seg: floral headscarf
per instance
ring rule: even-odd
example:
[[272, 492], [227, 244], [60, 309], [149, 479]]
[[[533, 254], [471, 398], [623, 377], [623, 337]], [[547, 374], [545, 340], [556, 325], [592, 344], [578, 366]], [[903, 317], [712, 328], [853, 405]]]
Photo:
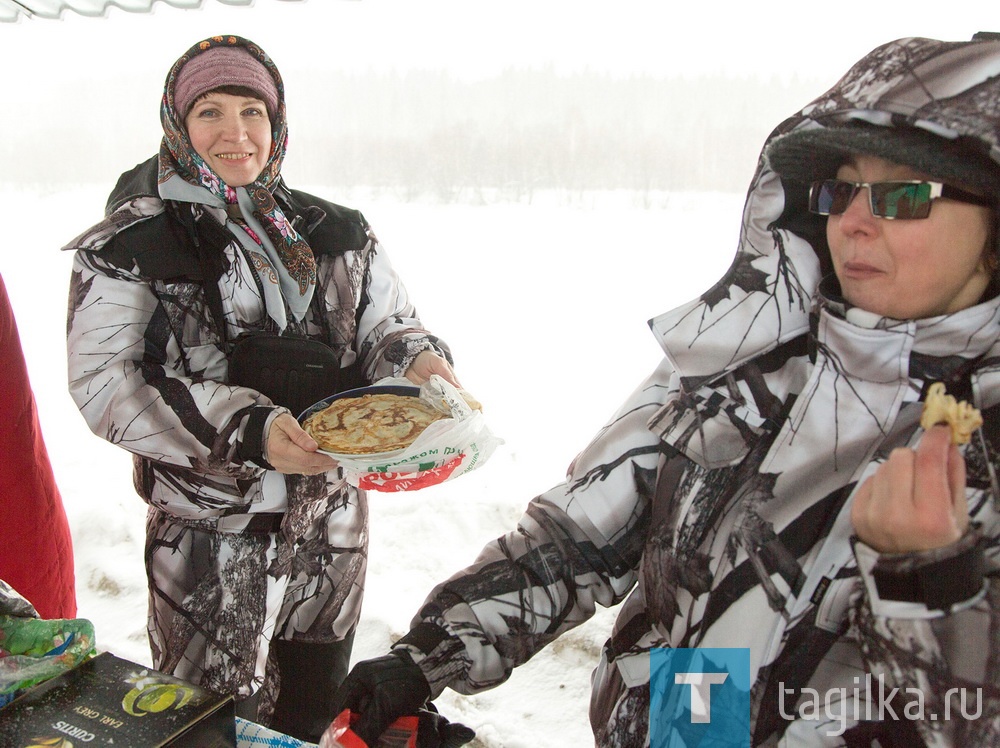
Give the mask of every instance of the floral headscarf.
[[[221, 207], [238, 203], [248, 225], [270, 260], [276, 274], [280, 295], [271, 283], [265, 283], [265, 295], [269, 314], [282, 330], [286, 324], [284, 302], [288, 304], [295, 319], [302, 320], [309, 305], [316, 282], [316, 266], [312, 250], [287, 219], [271, 193], [278, 183], [288, 140], [283, 81], [271, 58], [257, 45], [237, 35], [209, 37], [195, 45], [177, 60], [168, 73], [161, 105], [161, 119], [164, 135], [160, 148], [158, 181], [161, 198], [200, 202]], [[278, 106], [271, 116], [272, 144], [269, 158], [257, 179], [245, 187], [231, 188], [207, 165], [192, 145], [174, 101], [175, 88], [180, 69], [195, 56], [212, 48], [241, 46], [268, 70], [274, 79], [278, 93]]]

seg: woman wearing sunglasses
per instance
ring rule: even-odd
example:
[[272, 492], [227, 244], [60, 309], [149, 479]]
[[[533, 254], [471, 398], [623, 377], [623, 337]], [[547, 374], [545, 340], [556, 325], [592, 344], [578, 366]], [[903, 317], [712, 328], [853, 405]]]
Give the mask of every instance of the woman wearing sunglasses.
[[[1000, 746], [1000, 500], [995, 473], [1000, 447], [1000, 301], [997, 292], [997, 207], [1000, 195], [1000, 38], [982, 36], [968, 43], [909, 38], [882, 46], [856, 64], [836, 86], [773, 131], [749, 190], [736, 258], [727, 275], [701, 297], [650, 321], [666, 357], [572, 464], [566, 481], [532, 500], [517, 530], [487, 546], [474, 564], [437, 587], [391, 654], [356, 665], [338, 694], [338, 703], [362, 714], [356, 730], [372, 739], [391, 718], [449, 687], [466, 694], [498, 685], [537, 650], [594, 613], [595, 606], [624, 602], [594, 675], [590, 717], [599, 746]], [[920, 427], [923, 402], [935, 381], [981, 410], [985, 425], [959, 449], [944, 426]]]

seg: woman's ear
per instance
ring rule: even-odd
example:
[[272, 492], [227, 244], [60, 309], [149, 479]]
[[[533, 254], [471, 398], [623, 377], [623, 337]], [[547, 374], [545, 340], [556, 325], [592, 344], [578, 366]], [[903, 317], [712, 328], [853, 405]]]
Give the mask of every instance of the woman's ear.
[[984, 249], [983, 266], [988, 278], [987, 286], [983, 295], [983, 301], [1000, 295], [1000, 257], [1000, 211], [994, 211], [994, 217]]
[[986, 245], [984, 249], [985, 255], [984, 260], [985, 266], [991, 278], [995, 279], [997, 275], [997, 271], [1000, 266], [1000, 207], [995, 207], [992, 211], [992, 219], [990, 229], [988, 233]]

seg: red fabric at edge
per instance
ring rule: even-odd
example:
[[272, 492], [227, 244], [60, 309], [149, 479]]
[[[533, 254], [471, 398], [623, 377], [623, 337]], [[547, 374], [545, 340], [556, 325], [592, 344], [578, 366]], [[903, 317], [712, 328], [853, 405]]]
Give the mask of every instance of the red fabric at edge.
[[75, 577], [70, 530], [41, 430], [14, 315], [2, 277], [0, 277], [0, 577], [32, 603], [42, 618], [72, 618], [76, 616]]

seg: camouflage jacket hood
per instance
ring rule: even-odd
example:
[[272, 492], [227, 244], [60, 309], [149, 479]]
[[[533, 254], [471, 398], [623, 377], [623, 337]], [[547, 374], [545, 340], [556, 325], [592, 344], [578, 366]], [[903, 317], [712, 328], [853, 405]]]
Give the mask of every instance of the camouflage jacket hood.
[[813, 297], [829, 267], [824, 232], [825, 220], [806, 211], [806, 185], [785, 183], [769, 167], [763, 153], [774, 139], [797, 129], [823, 127], [853, 119], [884, 127], [915, 127], [947, 138], [966, 137], [982, 143], [982, 152], [1000, 164], [1000, 37], [982, 38], [966, 42], [949, 42], [920, 38], [903, 39], [880, 46], [853, 66], [832, 88], [775, 128], [765, 143], [748, 191], [736, 256], [725, 276], [698, 298], [651, 320], [650, 326], [682, 378], [693, 386], [718, 376], [808, 330]]

